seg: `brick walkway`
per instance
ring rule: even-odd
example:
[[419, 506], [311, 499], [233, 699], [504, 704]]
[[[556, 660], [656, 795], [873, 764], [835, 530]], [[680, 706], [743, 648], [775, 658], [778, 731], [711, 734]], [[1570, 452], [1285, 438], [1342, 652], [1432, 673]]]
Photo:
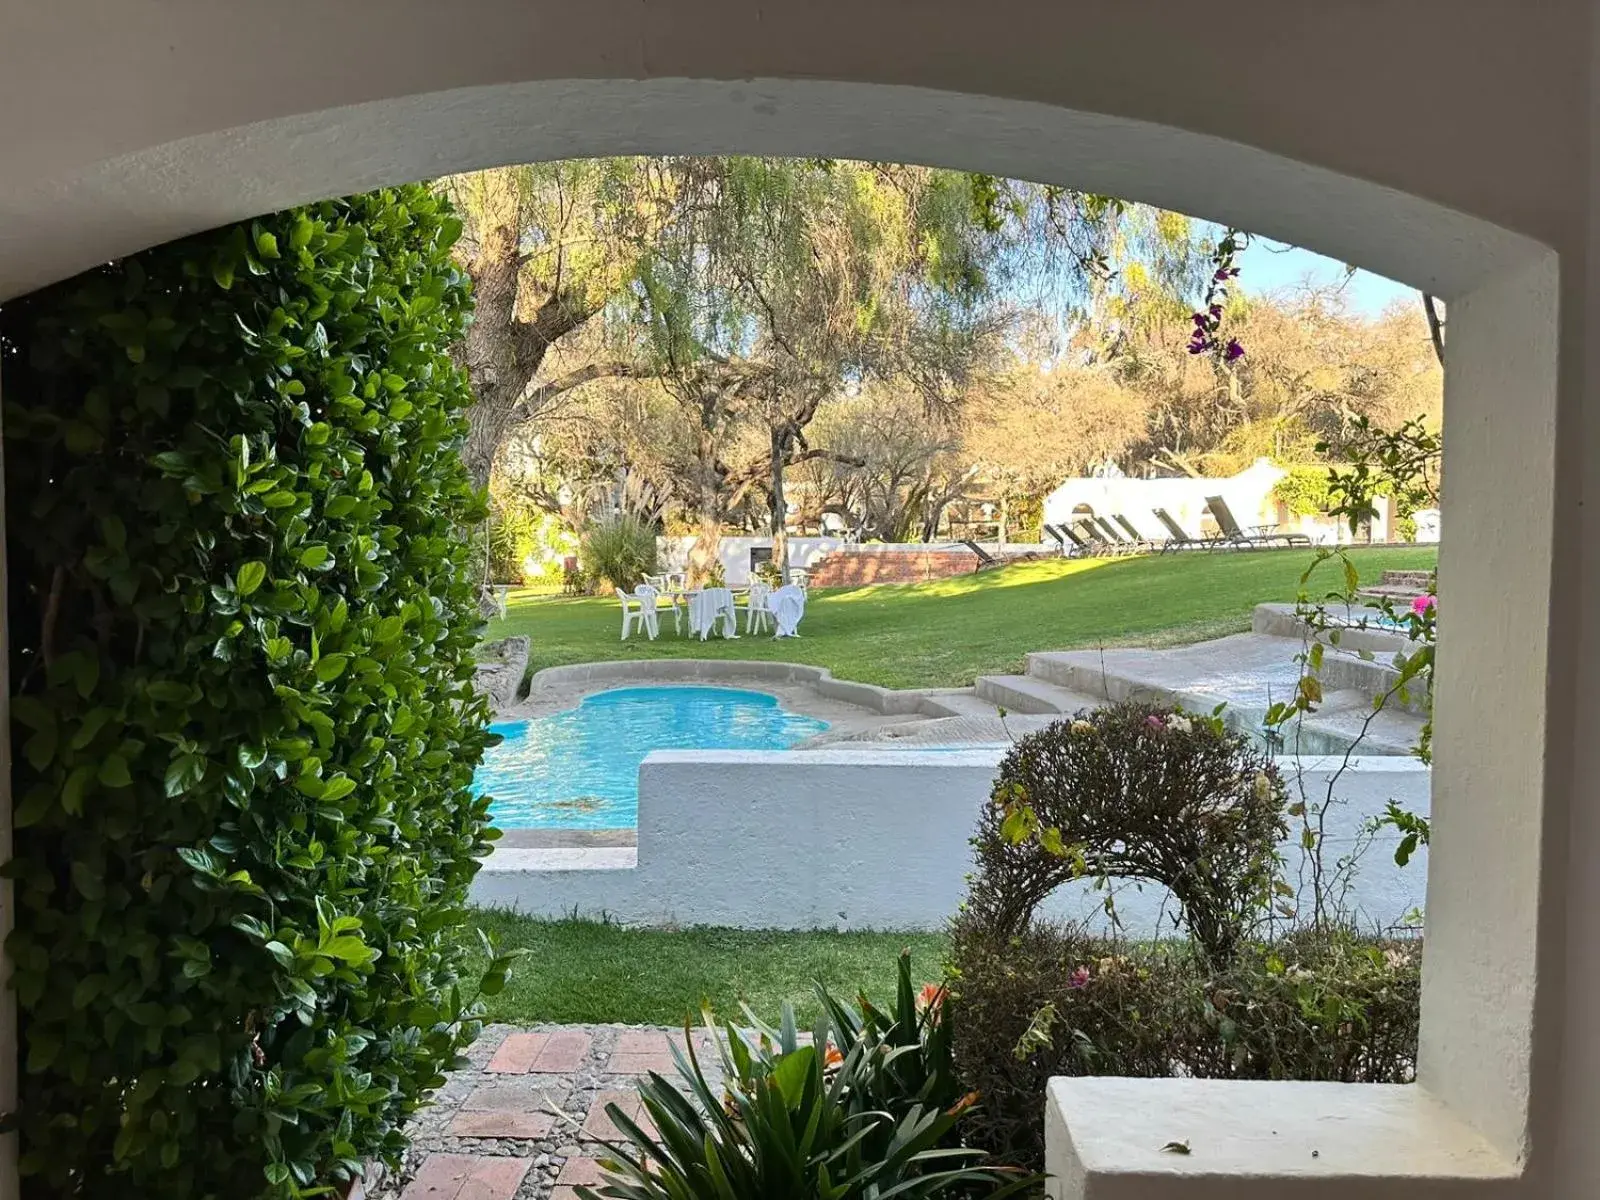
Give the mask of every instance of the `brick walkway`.
[[[506, 1026], [489, 1026], [469, 1053], [472, 1066], [452, 1074], [431, 1105], [412, 1120], [413, 1145], [403, 1174], [368, 1192], [374, 1200], [575, 1200], [574, 1185], [601, 1183], [596, 1157], [604, 1152], [599, 1141], [619, 1137], [604, 1109], [613, 1102], [645, 1127], [634, 1081], [649, 1070], [677, 1079], [668, 1042], [683, 1044], [683, 1031], [615, 1026], [553, 1026], [524, 1030]], [[704, 1032], [696, 1032], [696, 1051], [714, 1089], [719, 1087], [718, 1062]]]

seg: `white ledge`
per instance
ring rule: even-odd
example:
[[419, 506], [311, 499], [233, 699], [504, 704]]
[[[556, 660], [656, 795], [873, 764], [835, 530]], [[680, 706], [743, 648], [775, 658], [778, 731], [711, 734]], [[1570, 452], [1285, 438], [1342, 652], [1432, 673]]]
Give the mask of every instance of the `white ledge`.
[[[1437, 1099], [1416, 1086], [1395, 1085], [1099, 1077], [1051, 1079], [1046, 1106], [1048, 1193], [1054, 1200], [1319, 1200], [1334, 1197], [1459, 1200], [1517, 1195], [1520, 1170]], [[1165, 1148], [1174, 1144], [1187, 1145], [1187, 1154]]]
[[482, 861], [481, 872], [573, 871], [606, 871], [633, 870], [637, 868], [637, 850], [635, 846], [597, 847], [503, 848], [496, 849]]

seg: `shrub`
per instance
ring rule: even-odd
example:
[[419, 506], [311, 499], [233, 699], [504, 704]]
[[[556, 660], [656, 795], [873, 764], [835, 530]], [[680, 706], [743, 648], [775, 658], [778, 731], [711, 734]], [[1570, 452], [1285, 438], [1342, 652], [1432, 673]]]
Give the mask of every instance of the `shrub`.
[[785, 581], [782, 567], [776, 561], [768, 560], [757, 564], [753, 573], [756, 578], [771, 588], [775, 589], [784, 585]]
[[[948, 1018], [945, 988], [930, 984], [919, 991], [913, 988], [910, 953], [903, 950], [898, 961], [896, 1000], [892, 1011], [881, 1010], [862, 994], [854, 1007], [836, 1000], [819, 984], [816, 990], [822, 1014], [818, 1043], [841, 1047], [863, 1046], [867, 1065], [850, 1100], [861, 1110], [887, 1113], [898, 1122], [916, 1108], [944, 1110], [969, 1106], [963, 1103], [964, 1088], [954, 1066], [952, 1023]], [[878, 1132], [887, 1137], [891, 1127], [886, 1126]]]
[[30, 1196], [294, 1197], [351, 1176], [364, 1156], [396, 1157], [405, 1146], [401, 1128], [477, 1030], [450, 936], [486, 842], [486, 801], [470, 791], [489, 712], [471, 686], [476, 615], [464, 528], [482, 517], [457, 454], [471, 393], [448, 353], [468, 313], [468, 290], [448, 258], [461, 225], [425, 187], [410, 187], [294, 210], [157, 248], [5, 306], [10, 596], [16, 745], [16, 929], [10, 941], [25, 1058], [18, 1121]]
[[[964, 1082], [984, 1098], [968, 1121], [973, 1142], [1022, 1167], [1042, 1164], [1043, 1134], [1039, 1100], [1051, 1075], [1171, 1076], [1402, 1082], [1414, 1073], [1420, 957], [1414, 945], [1375, 943], [1326, 927], [1263, 945], [1245, 940], [1279, 889], [1277, 845], [1284, 833], [1284, 788], [1272, 764], [1219, 721], [1130, 702], [1057, 724], [1019, 741], [1001, 765], [992, 803], [980, 819], [971, 892], [953, 926], [951, 978], [956, 1064]], [[1074, 879], [1138, 878], [1167, 886], [1180, 906], [1191, 938], [1142, 946], [1039, 920], [1035, 909], [1052, 891]]]
[[981, 816], [976, 840], [977, 867], [967, 904], [980, 921], [998, 933], [1021, 932], [1044, 897], [1071, 879], [1121, 877], [1152, 881], [1169, 887], [1194, 938], [1211, 961], [1224, 964], [1249, 925], [1269, 906], [1278, 866], [1277, 845], [1285, 833], [1285, 788], [1272, 762], [1215, 717], [1201, 717], [1129, 702], [1082, 715], [1021, 738], [1001, 762], [991, 804]]
[[1035, 923], [1019, 934], [1003, 936], [964, 917], [957, 924], [952, 943], [956, 1063], [964, 1082], [983, 1099], [965, 1123], [969, 1139], [1007, 1162], [1034, 1169], [1043, 1163], [1042, 1097], [1049, 1077], [1064, 1075], [1169, 1076], [1402, 1083], [1414, 1079], [1420, 1002], [1420, 943], [1364, 940], [1344, 930], [1304, 932], [1270, 945], [1247, 944], [1226, 968], [1212, 969], [1184, 943], [1132, 944], [1088, 936], [1076, 929]]
[[1331, 473], [1329, 467], [1317, 465], [1291, 466], [1287, 472], [1273, 487], [1273, 497], [1283, 504], [1292, 516], [1312, 516], [1326, 514], [1333, 502], [1331, 495]]
[[[908, 1046], [893, 1050], [868, 1035], [845, 1045], [830, 1045], [828, 1021], [820, 1022], [811, 1045], [800, 1045], [791, 1010], [786, 1007], [781, 1031], [749, 1041], [731, 1025], [706, 1025], [718, 1043], [725, 1089], [719, 1097], [708, 1084], [691, 1041], [689, 1053], [674, 1052], [690, 1101], [668, 1080], [653, 1074], [638, 1089], [655, 1134], [647, 1133], [614, 1103], [607, 1106], [608, 1115], [628, 1142], [611, 1145], [601, 1164], [612, 1180], [598, 1191], [580, 1186], [575, 1191], [584, 1200], [610, 1197], [631, 1200], [800, 1200], [863, 1200], [892, 1195], [916, 1199], [944, 1195], [1000, 1198], [1033, 1186], [1037, 1181], [1005, 1168], [980, 1166], [984, 1153], [954, 1145], [957, 1125], [972, 1101], [966, 1098], [944, 1109], [910, 1099], [887, 1074], [897, 1060], [914, 1052]], [[893, 1097], [894, 1109], [877, 1106], [885, 1094]]]
[[654, 529], [631, 514], [622, 514], [588, 526], [582, 537], [580, 556], [584, 572], [590, 579], [603, 582], [604, 586], [632, 592], [643, 580], [644, 576], [657, 572], [657, 543]]

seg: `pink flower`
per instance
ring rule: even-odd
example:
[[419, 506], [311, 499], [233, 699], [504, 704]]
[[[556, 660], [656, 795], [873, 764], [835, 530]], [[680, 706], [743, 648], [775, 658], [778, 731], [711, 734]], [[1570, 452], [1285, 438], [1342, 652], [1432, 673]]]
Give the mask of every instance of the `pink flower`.
[[1069, 987], [1075, 989], [1081, 989], [1087, 986], [1090, 981], [1091, 975], [1088, 966], [1079, 966], [1072, 972], [1068, 982]]
[[1414, 613], [1422, 615], [1436, 608], [1437, 600], [1436, 595], [1418, 595], [1412, 602], [1411, 607]]
[[1166, 727], [1164, 722], [1161, 717], [1153, 714], [1148, 716], [1145, 721], [1145, 726], [1148, 732], [1156, 733], [1164, 731]]

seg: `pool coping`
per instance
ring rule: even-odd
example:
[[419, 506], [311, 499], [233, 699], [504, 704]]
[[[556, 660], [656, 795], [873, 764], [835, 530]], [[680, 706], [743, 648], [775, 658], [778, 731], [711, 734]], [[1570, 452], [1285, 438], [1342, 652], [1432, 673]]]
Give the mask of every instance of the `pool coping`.
[[941, 704], [940, 697], [972, 695], [972, 688], [893, 689], [871, 684], [836, 678], [828, 668], [781, 661], [757, 660], [676, 658], [672, 659], [605, 661], [544, 668], [532, 675], [527, 702], [535, 700], [543, 690], [615, 680], [689, 683], [738, 680], [809, 685], [820, 695], [860, 707], [882, 716], [924, 716], [937, 717], [961, 715], [961, 709]]

